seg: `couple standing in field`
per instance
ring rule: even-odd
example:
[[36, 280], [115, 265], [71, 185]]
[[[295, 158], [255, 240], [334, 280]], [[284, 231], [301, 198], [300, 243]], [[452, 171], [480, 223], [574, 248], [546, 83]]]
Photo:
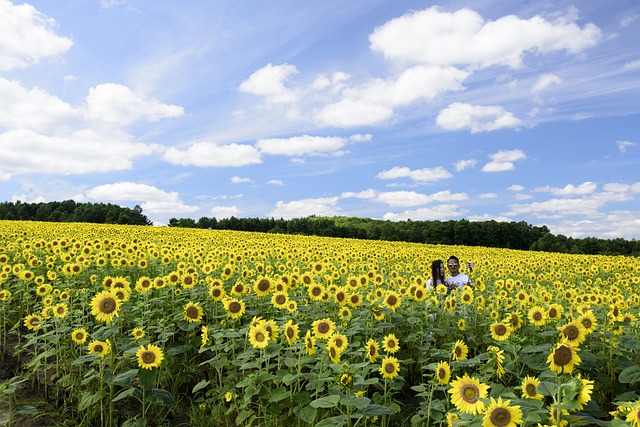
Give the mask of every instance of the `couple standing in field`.
[[[428, 280], [426, 286], [428, 290], [440, 284], [445, 285], [448, 289], [450, 291], [454, 289], [459, 289], [465, 286], [473, 286], [469, 276], [459, 271], [460, 266], [459, 259], [455, 256], [451, 255], [447, 261], [447, 266], [450, 273], [449, 277], [445, 279], [445, 268], [442, 260], [434, 260], [431, 265], [431, 276]], [[467, 268], [472, 271], [473, 263], [467, 263]]]

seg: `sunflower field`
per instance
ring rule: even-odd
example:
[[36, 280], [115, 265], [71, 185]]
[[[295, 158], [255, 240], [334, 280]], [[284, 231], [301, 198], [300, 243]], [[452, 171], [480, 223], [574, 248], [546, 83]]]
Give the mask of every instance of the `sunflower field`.
[[[640, 260], [636, 258], [543, 253], [479, 247], [450, 246], [179, 228], [9, 221], [0, 222], [0, 426], [40, 419], [37, 425], [86, 426], [552, 426], [640, 426], [640, 344], [638, 322], [640, 307]], [[431, 262], [454, 255], [475, 265], [468, 271], [474, 285], [448, 293], [446, 287], [426, 288]], [[39, 405], [26, 400], [25, 395], [40, 396]]]

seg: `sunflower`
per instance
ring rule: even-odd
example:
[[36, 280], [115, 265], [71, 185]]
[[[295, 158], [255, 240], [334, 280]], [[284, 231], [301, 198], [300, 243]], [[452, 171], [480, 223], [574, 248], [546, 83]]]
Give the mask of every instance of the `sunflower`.
[[53, 308], [53, 312], [54, 316], [58, 318], [63, 318], [67, 316], [68, 310], [67, 304], [63, 303], [57, 303]]
[[383, 305], [388, 308], [395, 312], [400, 305], [401, 305], [402, 301], [399, 295], [394, 291], [388, 291], [382, 302]]
[[564, 427], [568, 425], [568, 419], [565, 417], [569, 415], [569, 412], [564, 409], [559, 410], [554, 404], [550, 409], [549, 414], [550, 420], [554, 426]]
[[375, 340], [370, 338], [367, 342], [365, 346], [366, 346], [366, 352], [370, 362], [373, 363], [378, 358], [379, 354], [379, 343]]
[[287, 311], [290, 313], [295, 313], [297, 310], [297, 302], [294, 300], [289, 300], [288, 304], [287, 305]]
[[106, 341], [101, 341], [95, 340], [91, 341], [88, 345], [88, 350], [89, 352], [98, 356], [103, 357], [107, 355], [111, 352], [111, 345], [110, 340], [107, 339]]
[[232, 319], [238, 319], [244, 314], [245, 310], [245, 305], [243, 301], [238, 299], [233, 298], [228, 299], [222, 300], [228, 317]]
[[333, 295], [334, 301], [340, 305], [342, 305], [346, 304], [348, 295], [346, 291], [343, 287], [338, 287]]
[[315, 338], [311, 332], [311, 330], [306, 331], [305, 340], [305, 346], [306, 354], [309, 355], [314, 355], [315, 353], [315, 345], [316, 341]]
[[537, 388], [540, 382], [536, 377], [526, 376], [523, 381], [521, 386], [522, 392], [521, 397], [530, 399], [543, 400], [543, 395], [538, 392]]
[[131, 334], [135, 340], [143, 339], [146, 334], [143, 328], [139, 327], [135, 327], [131, 332]]
[[379, 307], [375, 306], [377, 305], [372, 305], [371, 309], [375, 320], [380, 321], [384, 319], [385, 317], [385, 313], [379, 310]]
[[342, 307], [339, 312], [340, 317], [343, 319], [349, 318], [352, 317], [352, 312], [349, 307]]
[[383, 338], [382, 346], [384, 351], [388, 353], [393, 354], [397, 352], [400, 348], [400, 346], [399, 342], [397, 338], [394, 333], [393, 335], [392, 333], [387, 335]]
[[626, 417], [626, 422], [631, 423], [631, 427], [636, 427], [640, 426], [640, 402], [638, 402], [632, 408]]
[[547, 359], [550, 369], [559, 374], [565, 373], [570, 374], [573, 370], [573, 368], [579, 364], [581, 360], [577, 353], [579, 350], [578, 348], [565, 341], [563, 341], [557, 345], [549, 355]]
[[491, 396], [489, 406], [486, 411], [483, 420], [482, 427], [515, 427], [523, 422], [522, 418], [523, 414], [519, 405], [511, 406], [510, 404], [510, 400], [503, 401], [500, 396], [497, 401]]
[[88, 336], [87, 331], [83, 328], [78, 328], [73, 331], [72, 330], [71, 337], [72, 339], [76, 344], [81, 345], [85, 343]]
[[453, 412], [449, 412], [446, 416], [447, 427], [453, 427], [454, 423], [458, 420], [459, 420], [459, 416], [457, 413]]
[[202, 321], [203, 311], [198, 302], [189, 301], [185, 306], [183, 310], [183, 316], [186, 321], [190, 323], [198, 322]]
[[280, 309], [286, 309], [288, 301], [288, 294], [285, 292], [278, 292], [274, 293], [271, 299], [271, 303], [275, 308]]
[[480, 381], [475, 378], [470, 377], [466, 372], [463, 377], [458, 377], [450, 383], [452, 387], [447, 392], [451, 394], [451, 401], [459, 411], [473, 415], [479, 414], [483, 412], [485, 404], [480, 399], [486, 399], [489, 386], [481, 383]]
[[360, 294], [356, 293], [357, 294], [350, 294], [348, 298], [348, 304], [354, 308], [358, 307], [362, 302], [362, 297]]
[[142, 276], [136, 281], [135, 286], [135, 290], [139, 293], [144, 293], [149, 291], [153, 288], [154, 284], [152, 280], [148, 277], [146, 276]]
[[538, 306], [534, 306], [529, 310], [528, 315], [529, 322], [535, 326], [543, 326], [547, 321], [546, 316], [546, 312], [543, 307]]
[[251, 345], [255, 348], [262, 349], [268, 346], [269, 340], [269, 333], [262, 324], [257, 326], [251, 326], [249, 330], [249, 341]]
[[312, 323], [313, 331], [314, 336], [318, 339], [328, 339], [333, 333], [335, 329], [334, 322], [329, 318], [326, 318], [317, 320]]
[[381, 367], [379, 371], [383, 378], [391, 380], [398, 376], [399, 372], [399, 364], [398, 359], [392, 356], [382, 358]]
[[202, 348], [203, 347], [208, 343], [209, 339], [209, 330], [207, 326], [206, 325], [202, 325], [201, 330], [201, 343], [200, 347]]
[[462, 294], [460, 297], [462, 304], [467, 305], [471, 304], [473, 302], [474, 298], [474, 294], [472, 288], [468, 286], [465, 286]]
[[340, 380], [341, 385], [345, 387], [349, 387], [353, 382], [353, 375], [349, 373], [346, 373], [341, 375]]
[[198, 280], [197, 275], [194, 273], [190, 274], [184, 274], [181, 278], [181, 284], [183, 288], [188, 289], [193, 288], [197, 282]]
[[342, 334], [336, 332], [330, 336], [327, 343], [329, 346], [333, 346], [340, 353], [341, 353], [347, 348], [348, 344], [348, 340], [346, 336]]
[[270, 279], [265, 277], [263, 277], [254, 284], [253, 288], [256, 295], [261, 296], [265, 296], [271, 292], [273, 288], [272, 283]]
[[576, 346], [580, 344], [585, 340], [587, 335], [585, 328], [581, 322], [575, 320], [563, 326], [557, 328], [561, 333], [562, 338], [567, 341], [571, 344]]
[[436, 286], [436, 293], [442, 296], [447, 295], [448, 291], [448, 287], [443, 284], [440, 284]]
[[469, 350], [467, 345], [461, 340], [457, 340], [452, 350], [452, 355], [454, 359], [454, 360], [458, 361], [467, 359], [468, 354]]
[[213, 301], [221, 301], [226, 295], [225, 291], [221, 285], [214, 285], [210, 287], [208, 292]]
[[330, 358], [332, 362], [336, 364], [340, 363], [340, 360], [342, 352], [338, 350], [334, 344], [330, 343], [329, 343], [326, 348]]
[[439, 384], [444, 385], [448, 384], [450, 380], [451, 376], [451, 368], [447, 361], [442, 361], [438, 363], [436, 370], [436, 376], [438, 380]]
[[584, 378], [580, 378], [581, 385], [579, 393], [576, 397], [576, 400], [578, 404], [578, 410], [582, 410], [584, 406], [591, 400], [591, 395], [593, 391], [594, 387], [594, 381], [585, 379]]
[[284, 328], [284, 335], [288, 343], [289, 344], [293, 344], [299, 337], [299, 326], [293, 322], [294, 321], [290, 319], [285, 323]]
[[118, 316], [118, 312], [120, 301], [116, 295], [112, 290], [107, 290], [95, 295], [91, 302], [91, 311], [98, 321], [109, 323], [111, 323], [114, 317]]
[[29, 330], [34, 331], [40, 328], [41, 326], [42, 321], [42, 317], [36, 314], [31, 314], [27, 316], [26, 316], [24, 320], [23, 325], [29, 329]]
[[464, 331], [466, 328], [466, 322], [464, 318], [460, 318], [457, 323], [457, 326], [459, 330]]
[[264, 328], [269, 335], [269, 339], [272, 340], [277, 340], [279, 336], [279, 328], [275, 320], [271, 319], [266, 321], [263, 324]]
[[547, 310], [547, 315], [548, 321], [550, 321], [559, 320], [562, 315], [564, 311], [564, 307], [562, 305], [555, 303], [551, 303], [553, 304], [550, 304]]
[[486, 349], [494, 355], [495, 363], [496, 367], [495, 368], [495, 372], [498, 378], [502, 378], [505, 373], [504, 366], [503, 367], [504, 359], [504, 350], [501, 349], [495, 346], [490, 346]]
[[502, 322], [495, 322], [490, 325], [490, 329], [492, 338], [497, 341], [502, 341], [508, 339], [512, 331], [512, 327]]
[[139, 368], [151, 370], [153, 368], [159, 367], [162, 362], [164, 358], [163, 352], [159, 347], [152, 344], [148, 344], [147, 347], [141, 346], [136, 353]]
[[244, 294], [246, 291], [248, 294], [250, 287], [245, 285], [243, 282], [239, 281], [235, 283], [231, 289], [231, 294], [234, 296], [240, 296]]
[[131, 292], [129, 290], [122, 288], [112, 289], [113, 294], [118, 298], [119, 302], [126, 302], [130, 297]]
[[47, 284], [42, 284], [37, 287], [36, 290], [36, 294], [41, 297], [48, 295], [48, 294], [52, 291], [53, 287], [51, 284], [45, 283]]

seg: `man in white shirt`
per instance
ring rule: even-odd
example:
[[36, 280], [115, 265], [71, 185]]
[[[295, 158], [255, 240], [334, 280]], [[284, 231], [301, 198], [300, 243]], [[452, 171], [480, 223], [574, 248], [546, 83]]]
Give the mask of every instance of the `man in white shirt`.
[[468, 275], [459, 272], [459, 259], [455, 256], [451, 256], [447, 261], [447, 266], [449, 270], [451, 275], [445, 280], [445, 284], [449, 290], [457, 289], [461, 289], [465, 286], [469, 286], [473, 287], [470, 279]]

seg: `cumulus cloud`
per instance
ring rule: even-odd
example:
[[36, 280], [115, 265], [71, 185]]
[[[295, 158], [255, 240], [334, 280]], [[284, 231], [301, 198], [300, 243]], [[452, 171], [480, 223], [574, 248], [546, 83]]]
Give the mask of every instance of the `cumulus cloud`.
[[46, 136], [27, 129], [11, 130], [0, 135], [0, 165], [5, 174], [10, 174], [14, 175], [32, 173], [39, 174], [58, 174], [65, 175], [108, 172], [131, 169], [133, 159], [150, 155], [158, 148], [148, 144], [132, 142], [129, 135], [103, 135], [89, 129], [77, 131], [65, 136]]
[[452, 201], [462, 201], [468, 199], [467, 193], [452, 193], [448, 190], [437, 192], [429, 195], [410, 191], [379, 192], [373, 189], [369, 189], [359, 192], [346, 192], [341, 194], [340, 198], [358, 198], [384, 204], [395, 207], [409, 207], [429, 204], [434, 203], [440, 203]]
[[638, 229], [640, 229], [640, 212], [624, 210], [614, 211], [605, 214], [599, 215], [595, 218], [585, 218], [577, 221], [571, 220], [564, 220], [555, 222], [549, 225], [551, 232], [555, 234], [561, 234], [577, 238], [581, 238], [597, 236], [607, 239], [613, 239], [628, 236], [628, 238], [636, 238]]
[[563, 16], [551, 22], [538, 15], [525, 20], [512, 15], [505, 16], [493, 21], [486, 21], [476, 11], [466, 8], [451, 12], [442, 11], [439, 7], [435, 6], [424, 10], [414, 11], [392, 20], [377, 28], [369, 37], [371, 48], [382, 53], [386, 59], [441, 66], [461, 65], [482, 68], [499, 65], [515, 68], [520, 67], [525, 53], [547, 53], [557, 51], [567, 51], [571, 53], [578, 53], [598, 43], [602, 36], [600, 29], [591, 23], [581, 27], [574, 22], [573, 16]]
[[212, 167], [237, 167], [252, 164], [258, 164], [262, 162], [260, 153], [254, 146], [238, 144], [219, 145], [213, 142], [202, 141], [191, 144], [186, 150], [181, 150], [173, 147], [168, 149], [165, 153], [163, 157], [168, 162], [185, 166]]
[[496, 153], [489, 155], [491, 161], [484, 165], [482, 169], [483, 172], [499, 172], [511, 170], [515, 169], [514, 162], [519, 160], [526, 159], [526, 155], [520, 150], [515, 150], [501, 150]]
[[239, 91], [263, 97], [270, 103], [276, 104], [293, 102], [297, 99], [297, 95], [295, 91], [285, 86], [291, 76], [297, 74], [297, 68], [293, 65], [285, 64], [275, 65], [269, 64], [252, 73], [248, 78], [240, 84]]
[[407, 167], [394, 167], [388, 170], [384, 170], [377, 174], [376, 178], [387, 180], [390, 179], [405, 178], [409, 178], [412, 180], [422, 182], [433, 182], [445, 179], [451, 178], [452, 174], [442, 167], [440, 166], [433, 168], [425, 168], [413, 170]]
[[312, 215], [323, 216], [333, 216], [340, 215], [341, 210], [337, 205], [339, 197], [329, 197], [325, 198], [312, 198], [293, 201], [289, 202], [277, 201], [275, 208], [266, 215], [267, 217], [288, 219], [295, 218], [304, 218]]
[[212, 216], [218, 219], [224, 218], [237, 217], [240, 215], [241, 211], [238, 207], [234, 206], [215, 206], [211, 208], [210, 212]]
[[178, 117], [184, 114], [183, 108], [177, 105], [165, 104], [153, 99], [138, 95], [126, 86], [114, 83], [104, 83], [91, 88], [86, 99], [86, 115], [89, 120], [112, 123], [119, 125], [127, 125], [142, 120], [154, 122], [164, 118]]
[[258, 140], [255, 147], [263, 153], [273, 155], [297, 156], [308, 155], [316, 155], [329, 152], [337, 152], [345, 146], [346, 140], [340, 137], [323, 137], [305, 135], [301, 136], [288, 138], [267, 138]]
[[235, 176], [231, 178], [231, 182], [234, 184], [245, 183], [252, 183], [253, 181], [252, 179], [248, 178], [244, 178], [237, 176]]
[[108, 184], [97, 186], [86, 192], [86, 197], [89, 199], [104, 202], [134, 202], [138, 204], [142, 207], [144, 212], [153, 215], [168, 213], [174, 214], [185, 213], [191, 213], [197, 211], [199, 207], [186, 205], [181, 201], [177, 192], [167, 192], [154, 186], [150, 185], [131, 182], [116, 182], [118, 183]]
[[563, 82], [558, 76], [551, 73], [548, 73], [541, 76], [532, 87], [531, 92], [535, 94], [545, 90], [550, 87], [555, 85], [559, 85]]
[[607, 192], [603, 193], [595, 193], [580, 197], [556, 198], [541, 202], [535, 202], [528, 204], [513, 204], [509, 206], [510, 210], [506, 215], [527, 215], [537, 217], [543, 217], [551, 215], [558, 217], [563, 217], [574, 215], [600, 215], [599, 209], [606, 204], [610, 202], [618, 202], [630, 200], [630, 196], [624, 193]]
[[344, 128], [348, 128], [360, 126], [374, 125], [382, 123], [390, 119], [394, 113], [393, 109], [387, 106], [381, 105], [364, 100], [344, 99], [340, 101], [326, 106], [317, 111], [315, 115], [316, 121], [321, 125]]
[[637, 144], [630, 141], [622, 140], [624, 141], [617, 141], [616, 144], [618, 148], [618, 150], [622, 153], [626, 153], [626, 152], [628, 148], [636, 146]]
[[405, 221], [410, 219], [416, 221], [444, 220], [451, 219], [451, 218], [464, 216], [468, 211], [459, 207], [458, 205], [452, 204], [443, 204], [432, 207], [428, 207], [412, 210], [406, 210], [400, 213], [387, 213], [383, 215], [383, 219], [393, 221]]
[[484, 106], [457, 102], [452, 104], [440, 111], [436, 119], [436, 124], [444, 130], [457, 130], [468, 129], [473, 133], [488, 131], [492, 131], [504, 128], [515, 128], [519, 126], [521, 121], [510, 112], [506, 111], [502, 106]]
[[519, 192], [524, 190], [525, 188], [524, 186], [517, 184], [513, 184], [507, 188], [507, 190], [512, 191]]
[[548, 192], [558, 196], [566, 196], [585, 195], [594, 193], [597, 189], [597, 184], [592, 182], [587, 181], [577, 186], [569, 184], [562, 188], [559, 188], [547, 186], [534, 189], [539, 192]]
[[273, 179], [266, 182], [266, 183], [270, 185], [280, 186], [284, 186], [284, 182], [281, 180], [277, 179]]
[[46, 16], [27, 3], [15, 4], [6, 0], [0, 0], [0, 71], [7, 71], [19, 68], [24, 68], [37, 63], [43, 58], [59, 56], [72, 47], [73, 41], [69, 38], [58, 36], [53, 29], [56, 23], [53, 19]]
[[460, 160], [454, 163], [454, 168], [458, 171], [462, 171], [466, 169], [474, 167], [477, 163], [478, 162], [474, 159], [468, 159], [464, 160]]

